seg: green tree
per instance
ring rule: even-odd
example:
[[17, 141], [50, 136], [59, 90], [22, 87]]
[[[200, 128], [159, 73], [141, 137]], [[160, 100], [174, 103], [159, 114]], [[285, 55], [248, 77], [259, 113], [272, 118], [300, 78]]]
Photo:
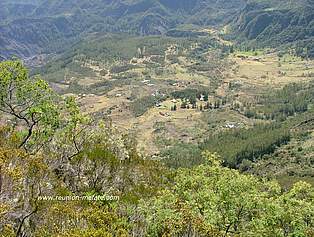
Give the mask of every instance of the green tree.
[[29, 77], [27, 70], [20, 61], [6, 61], [0, 63], [0, 110], [8, 115], [15, 120], [18, 125], [23, 127], [23, 131], [20, 133], [21, 141], [18, 147], [28, 149], [36, 149], [49, 140], [59, 126], [60, 124], [60, 109], [56, 102], [58, 98], [52, 91], [46, 82], [38, 77]]
[[278, 183], [274, 182], [261, 181], [253, 176], [240, 174], [238, 171], [221, 167], [219, 156], [205, 151], [204, 158], [208, 160], [208, 164], [195, 167], [191, 169], [179, 169], [174, 177], [173, 186], [164, 190], [147, 202], [141, 204], [147, 227], [147, 236], [154, 236], [274, 236], [311, 236], [314, 230], [314, 212], [313, 199], [314, 191], [311, 185], [302, 182], [296, 184], [289, 192], [282, 192], [281, 188]]

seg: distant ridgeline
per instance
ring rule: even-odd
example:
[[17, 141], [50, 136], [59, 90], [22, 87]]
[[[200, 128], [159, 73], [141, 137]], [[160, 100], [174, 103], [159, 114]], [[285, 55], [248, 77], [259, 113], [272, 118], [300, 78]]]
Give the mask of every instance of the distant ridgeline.
[[58, 53], [63, 51], [90, 34], [101, 33], [114, 33], [121, 32], [142, 35], [158, 35], [163, 34], [176, 37], [193, 37], [199, 35], [193, 29], [204, 26], [222, 26], [230, 23], [230, 35], [232, 39], [248, 44], [253, 47], [261, 47], [294, 46], [297, 54], [304, 57], [314, 57], [313, 39], [314, 35], [314, 0], [227, 0], [103, 0], [33, 0], [1, 0], [0, 5], [0, 56], [7, 58], [13, 55], [24, 58], [40, 54]]
[[291, 1], [269, 0], [250, 0], [238, 16], [231, 24], [231, 30], [233, 38], [241, 42], [244, 40], [248, 41], [250, 46], [255, 47], [281, 47], [283, 48], [288, 46], [294, 48], [297, 55], [304, 57], [314, 57], [314, 0], [295, 0]]
[[[109, 32], [114, 33], [121, 32], [142, 35], [153, 35], [166, 34], [170, 30], [176, 29], [179, 25], [186, 25], [201, 26], [225, 24], [227, 20], [234, 18], [236, 13], [245, 6], [245, 0], [230, 0], [228, 1], [220, 0], [127, 0], [56, 0], [52, 1], [48, 0], [26, 1], [18, 0], [2, 0], [0, 3], [0, 51], [1, 56], [8, 57], [14, 55], [25, 58], [41, 53], [58, 53], [78, 41], [85, 38], [87, 34]], [[171, 31], [168, 35], [185, 36], [189, 36], [188, 32], [181, 33], [176, 31]]]

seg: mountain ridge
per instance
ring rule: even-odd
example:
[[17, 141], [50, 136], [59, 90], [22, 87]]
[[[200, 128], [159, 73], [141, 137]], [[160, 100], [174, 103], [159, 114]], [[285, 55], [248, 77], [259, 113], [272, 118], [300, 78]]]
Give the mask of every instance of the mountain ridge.
[[[313, 41], [314, 37], [314, 0], [303, 0], [286, 2], [284, 5], [281, 1], [267, 1], [263, 2], [254, 0], [256, 1], [249, 1], [247, 5], [238, 16], [231, 24], [231, 31], [233, 35], [233, 39], [235, 39], [239, 42], [243, 41], [247, 41], [256, 47], [281, 47], [286, 44], [293, 48], [297, 47], [296, 45], [306, 41], [308, 41], [307, 45]], [[306, 46], [310, 50], [311, 46]], [[309, 56], [314, 56], [314, 53]]]
[[[281, 47], [287, 45], [295, 49], [301, 55], [314, 56], [313, 44], [314, 34], [314, 0], [283, 1], [279, 0], [233, 0], [228, 2], [220, 0], [216, 1], [212, 0], [175, 0], [171, 1], [163, 0], [93, 0], [89, 1], [85, 0], [76, 1], [72, 0], [54, 0], [22, 1], [16, 0], [0, 2], [0, 44], [1, 56], [5, 58], [15, 56], [26, 58], [39, 54], [57, 53], [63, 51], [73, 43], [84, 39], [86, 35], [97, 33], [125, 33], [139, 35], [164, 35], [182, 25], [191, 25], [196, 27], [221, 27], [229, 23], [230, 31], [228, 37], [237, 43], [249, 45], [253, 47]], [[305, 48], [306, 53], [300, 52]]]
[[[67, 43], [67, 37], [81, 37], [82, 34], [91, 33], [123, 32], [144, 35], [153, 35], [164, 34], [169, 30], [181, 24], [210, 25], [224, 24], [226, 19], [231, 16], [244, 5], [244, 0], [233, 0], [227, 3], [223, 1], [205, 0], [183, 1], [175, 0], [170, 2], [163, 0], [136, 0], [130, 1], [122, 0], [116, 1], [108, 0], [78, 1], [67, 1], [61, 0], [47, 1], [38, 1], [31, 5], [24, 5], [19, 1], [8, 3], [7, 1], [2, 4], [2, 9], [7, 9], [8, 13], [6, 19], [2, 19], [3, 24], [0, 24], [0, 48], [4, 58], [14, 54], [23, 58], [47, 51], [47, 46], [59, 40], [61, 45]], [[12, 6], [23, 7], [25, 12], [27, 8], [34, 7], [32, 12], [29, 8], [25, 17], [11, 15], [9, 10]], [[61, 22], [66, 22], [66, 24], [61, 24], [65, 29], [59, 27]]]

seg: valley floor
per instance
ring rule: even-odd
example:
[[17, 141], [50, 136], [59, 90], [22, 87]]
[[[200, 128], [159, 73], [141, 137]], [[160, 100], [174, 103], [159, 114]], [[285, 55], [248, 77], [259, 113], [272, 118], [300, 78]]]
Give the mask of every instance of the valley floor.
[[[275, 102], [265, 102], [270, 95], [274, 96], [292, 85], [309, 85], [314, 78], [314, 61], [302, 59], [289, 54], [279, 55], [275, 50], [235, 51], [223, 57], [220, 50], [209, 46], [207, 41], [184, 41], [176, 39], [158, 39], [154, 38], [147, 41], [158, 42], [158, 51], [148, 52], [148, 48], [138, 48], [137, 56], [122, 61], [118, 60], [109, 64], [105, 62], [77, 57], [72, 66], [60, 72], [63, 77], [63, 81], [55, 81], [50, 79], [53, 88], [66, 96], [75, 95], [84, 113], [92, 115], [100, 119], [110, 120], [114, 126], [123, 132], [128, 133], [137, 141], [139, 151], [145, 155], [158, 157], [166, 151], [181, 144], [188, 144], [197, 146], [213, 135], [235, 130], [253, 128], [257, 125], [264, 125], [271, 124], [275, 119], [266, 118], [268, 113], [282, 105]], [[258, 173], [262, 175], [273, 175], [268, 163], [263, 159], [249, 166], [249, 172]], [[313, 137], [309, 135], [305, 141], [301, 141], [294, 137], [294, 131], [292, 131], [292, 140], [285, 147], [276, 149], [275, 155], [291, 147], [302, 147], [313, 142]], [[285, 168], [278, 168], [276, 160], [276, 166], [280, 171], [275, 176], [281, 177], [284, 183], [289, 171]], [[217, 32], [213, 30], [211, 40], [217, 41], [222, 44]], [[312, 151], [308, 151], [307, 157], [312, 157]], [[137, 41], [126, 40], [127, 44]], [[80, 71], [74, 72], [78, 66]], [[227, 42], [229, 48], [233, 46]], [[270, 163], [276, 158], [272, 157]], [[301, 177], [302, 173], [295, 176]], [[163, 47], [164, 51], [159, 49]]]

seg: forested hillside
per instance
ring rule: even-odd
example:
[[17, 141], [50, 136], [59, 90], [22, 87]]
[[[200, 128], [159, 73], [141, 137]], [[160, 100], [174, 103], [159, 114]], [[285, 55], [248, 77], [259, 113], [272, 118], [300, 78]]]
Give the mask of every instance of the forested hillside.
[[29, 2], [17, 1], [6, 1], [0, 3], [0, 44], [1, 54], [7, 57], [11, 55], [26, 57], [32, 56], [39, 53], [52, 53], [59, 52], [67, 47], [72, 43], [83, 38], [85, 34], [107, 32], [126, 32], [144, 35], [151, 34], [164, 34], [170, 29], [182, 24], [209, 25], [214, 25], [223, 23], [232, 18], [235, 13], [244, 6], [244, 0], [234, 0], [226, 2], [209, 0], [203, 1], [198, 0], [190, 1], [168, 1], [158, 0], [126, 1], [121, 0], [117, 1], [107, 0], [79, 1], [65, 0], [47, 1], [42, 0]]
[[84, 38], [86, 34], [110, 32], [125, 32], [142, 35], [165, 34], [181, 25], [191, 24], [195, 26], [215, 26], [230, 23], [230, 33], [233, 39], [249, 41], [251, 47], [275, 47], [289, 44], [293, 45], [299, 55], [304, 56], [313, 56], [313, 11], [314, 4], [312, 0], [304, 0], [283, 2], [274, 0], [270, 1], [260, 1], [254, 0], [246, 2], [242, 0], [222, 1], [214, 1], [210, 0], [202, 1], [198, 0], [188, 1], [167, 1], [159, 0], [125, 1], [121, 0], [117, 1], [106, 0], [102, 1], [46, 1], [5, 1], [0, 4], [0, 48], [3, 56], [15, 55], [25, 57], [33, 56], [39, 53], [54, 53], [59, 52], [75, 42]]
[[306, 57], [314, 57], [313, 45], [314, 33], [314, 1], [310, 0], [288, 1], [254, 1], [248, 1], [247, 6], [243, 9], [236, 19], [231, 23], [232, 33], [239, 41], [244, 39], [249, 41], [252, 47], [277, 47], [287, 45], [293, 46], [298, 55]]

